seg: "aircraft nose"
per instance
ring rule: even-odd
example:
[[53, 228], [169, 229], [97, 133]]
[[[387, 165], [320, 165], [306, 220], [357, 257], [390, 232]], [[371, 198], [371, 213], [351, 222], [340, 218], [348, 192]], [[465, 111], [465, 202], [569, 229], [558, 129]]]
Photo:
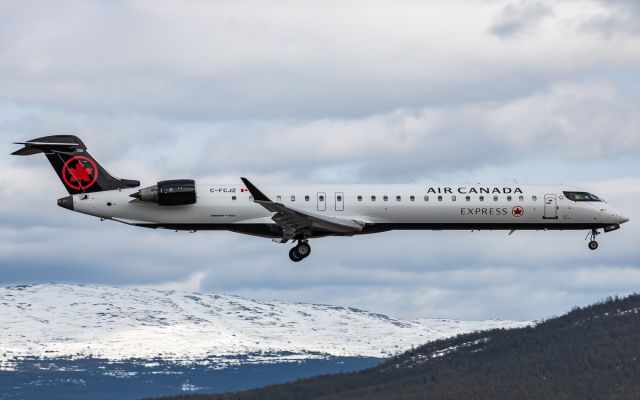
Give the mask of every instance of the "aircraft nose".
[[58, 206], [72, 211], [74, 210], [73, 203], [73, 198], [72, 196], [69, 196], [58, 199], [57, 202]]
[[626, 216], [621, 216], [620, 218], [620, 222], [618, 223], [622, 224], [625, 223], [629, 221], [629, 218], [625, 217]]

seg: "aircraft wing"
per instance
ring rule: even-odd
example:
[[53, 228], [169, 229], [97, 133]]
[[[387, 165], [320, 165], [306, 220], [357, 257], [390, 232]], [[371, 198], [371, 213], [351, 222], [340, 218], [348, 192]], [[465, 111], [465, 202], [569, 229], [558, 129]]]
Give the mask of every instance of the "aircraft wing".
[[254, 199], [254, 202], [260, 205], [269, 211], [274, 212], [272, 219], [275, 223], [283, 229], [284, 233], [283, 240], [289, 240], [295, 238], [296, 235], [305, 231], [323, 231], [331, 233], [344, 234], [353, 234], [361, 232], [366, 223], [346, 218], [332, 217], [316, 214], [286, 206], [272, 201], [246, 178], [241, 178]]

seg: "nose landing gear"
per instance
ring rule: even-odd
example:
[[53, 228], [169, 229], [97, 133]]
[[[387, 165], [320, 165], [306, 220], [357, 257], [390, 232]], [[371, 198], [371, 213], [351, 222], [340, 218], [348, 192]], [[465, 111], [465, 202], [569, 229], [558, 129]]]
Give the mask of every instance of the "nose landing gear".
[[311, 247], [306, 239], [305, 241], [300, 241], [295, 247], [290, 250], [289, 255], [290, 259], [295, 262], [300, 262], [311, 254]]
[[599, 246], [597, 241], [596, 240], [596, 236], [601, 233], [596, 230], [598, 229], [592, 229], [590, 233], [590, 234], [587, 235], [587, 237], [591, 236], [591, 239], [589, 243], [588, 244], [589, 249], [592, 250], [596, 250], [598, 247]]

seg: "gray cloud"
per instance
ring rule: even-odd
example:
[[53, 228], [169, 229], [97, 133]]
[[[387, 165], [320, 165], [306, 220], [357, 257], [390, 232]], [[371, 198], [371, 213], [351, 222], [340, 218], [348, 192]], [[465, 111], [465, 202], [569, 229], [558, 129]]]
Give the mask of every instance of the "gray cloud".
[[512, 37], [529, 31], [536, 27], [545, 17], [551, 14], [551, 9], [547, 4], [522, 1], [516, 2], [511, 2], [504, 7], [500, 15], [494, 23], [490, 26], [489, 31], [494, 34], [501, 37]]
[[640, 33], [640, 27], [637, 22], [640, 17], [640, 3], [633, 0], [601, 0], [600, 3], [603, 9], [594, 16], [590, 18], [580, 26], [586, 32], [593, 32], [598, 33], [608, 38], [623, 36], [638, 36]]
[[178, 178], [188, 176], [202, 181], [223, 180], [234, 182], [242, 175], [249, 175], [269, 181], [364, 182], [402, 182], [420, 180], [440, 174], [537, 159], [581, 161], [610, 160], [636, 156], [640, 151], [640, 118], [635, 111], [640, 106], [638, 98], [611, 83], [571, 82], [555, 85], [510, 101], [424, 108], [415, 110], [399, 110], [357, 118], [331, 118], [301, 121], [242, 121], [216, 122], [178, 120], [154, 117], [100, 116], [0, 106], [0, 117], [9, 114], [4, 125], [7, 132], [26, 132], [17, 137], [24, 140], [39, 136], [44, 132], [73, 132], [83, 137], [90, 148], [115, 175], [151, 182], [164, 177]]
[[[566, 34], [562, 21], [553, 19], [547, 34], [554, 39], [542, 41], [532, 34], [515, 43], [499, 42], [485, 28], [493, 22], [489, 11], [501, 12], [505, 3], [461, 2], [459, 7], [404, 0], [399, 3], [359, 1], [349, 3], [329, 1], [311, 7], [285, 1], [272, 3], [269, 9], [257, 2], [168, 4], [161, 6], [143, 2], [85, 2], [82, 6], [64, 0], [55, 4], [19, 2], [3, 11], [7, 23], [0, 28], [0, 96], [21, 104], [36, 104], [78, 112], [105, 114], [161, 115], [192, 120], [357, 117], [384, 112], [391, 109], [503, 100], [519, 97], [559, 79], [606, 70], [612, 72], [637, 65], [637, 61], [621, 56], [618, 48], [583, 42], [579, 34]], [[520, 25], [544, 13], [545, 6], [510, 4]]]

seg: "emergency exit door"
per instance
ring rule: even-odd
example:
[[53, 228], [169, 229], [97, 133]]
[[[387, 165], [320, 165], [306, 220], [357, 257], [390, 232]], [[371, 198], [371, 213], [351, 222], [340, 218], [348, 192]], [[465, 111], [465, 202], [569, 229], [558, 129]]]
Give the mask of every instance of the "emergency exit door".
[[326, 211], [326, 193], [322, 192], [318, 192], [317, 195], [317, 210], [320, 211]]
[[335, 195], [335, 210], [338, 211], [344, 211], [344, 196], [342, 192], [336, 192]]
[[557, 199], [555, 194], [545, 194], [544, 199], [544, 219], [558, 219], [557, 212], [558, 211], [557, 204]]

